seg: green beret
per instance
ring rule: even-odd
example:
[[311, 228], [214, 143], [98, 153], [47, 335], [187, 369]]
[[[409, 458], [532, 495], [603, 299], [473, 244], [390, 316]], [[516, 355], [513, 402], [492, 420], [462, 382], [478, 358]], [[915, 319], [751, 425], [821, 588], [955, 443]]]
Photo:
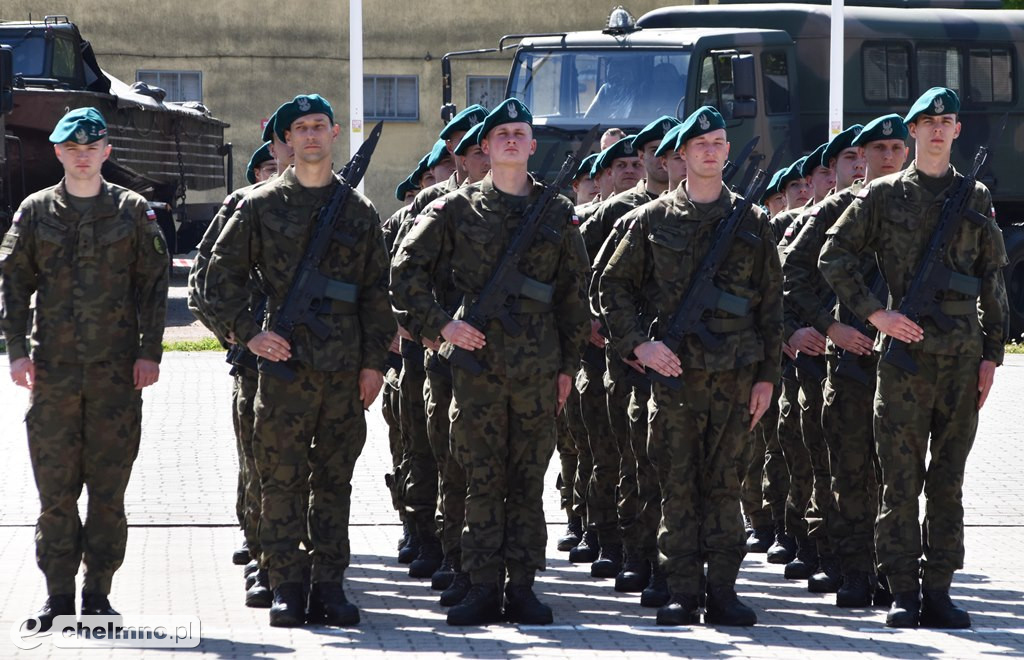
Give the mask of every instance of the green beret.
[[634, 135], [627, 135], [616, 142], [600, 153], [599, 158], [600, 164], [597, 171], [610, 167], [613, 161], [620, 158], [638, 158], [639, 154], [633, 145]]
[[440, 139], [436, 141], [427, 157], [427, 169], [432, 169], [442, 162], [445, 158], [450, 156], [450, 153], [447, 148], [443, 139]]
[[861, 132], [864, 127], [860, 124], [853, 124], [834, 136], [830, 141], [821, 157], [822, 164], [826, 166], [833, 158], [837, 158], [842, 151], [853, 146], [858, 146], [854, 144], [855, 139]]
[[677, 141], [678, 148], [682, 146], [689, 140], [719, 129], [724, 129], [726, 125], [722, 116], [714, 107], [705, 105], [695, 111], [682, 123]]
[[957, 94], [953, 90], [943, 87], [933, 87], [920, 96], [910, 109], [903, 121], [906, 125], [914, 122], [920, 114], [935, 116], [950, 114], [958, 114], [960, 109], [960, 100]]
[[478, 145], [481, 131], [483, 124], [481, 123], [475, 123], [464, 135], [454, 150], [454, 155], [464, 156], [471, 146]]
[[805, 156], [792, 163], [789, 167], [784, 170], [779, 182], [779, 190], [783, 191], [789, 182], [803, 178], [802, 168], [808, 157]]
[[447, 140], [454, 133], [461, 131], [468, 131], [483, 121], [488, 114], [486, 109], [477, 103], [466, 108], [454, 116], [449, 122], [441, 131], [439, 135], [440, 139]]
[[426, 174], [429, 169], [427, 164], [430, 156], [429, 152], [423, 156], [417, 164], [417, 166], [411, 174], [410, 177], [411, 182], [417, 187], [421, 187], [421, 180], [424, 174]]
[[807, 156], [801, 167], [801, 175], [805, 177], [810, 176], [814, 169], [819, 166], [828, 167], [827, 162], [822, 162], [822, 157], [829, 143], [827, 142], [819, 146]]
[[396, 197], [399, 201], [404, 202], [406, 194], [411, 191], [418, 190], [419, 186], [412, 182], [413, 175], [411, 173], [410, 176], [403, 180], [397, 187], [395, 193]]
[[246, 180], [251, 184], [257, 183], [253, 170], [266, 161], [273, 160], [273, 156], [270, 152], [271, 143], [268, 141], [258, 148], [253, 154], [248, 164], [246, 171]]
[[761, 203], [765, 203], [767, 199], [781, 192], [781, 186], [780, 184], [783, 174], [790, 168], [786, 167], [775, 172], [770, 179], [768, 186], [762, 196]]
[[656, 141], [660, 143], [668, 132], [683, 122], [674, 117], [666, 115], [653, 121], [643, 128], [634, 138], [632, 144], [633, 148], [638, 152], [642, 151], [644, 146], [649, 143]]
[[103, 117], [97, 109], [90, 107], [84, 107], [70, 111], [62, 117], [53, 130], [49, 137], [50, 143], [59, 144], [67, 142], [74, 142], [78, 144], [89, 144], [107, 137], [107, 126]]
[[[278, 112], [288, 104], [284, 103], [276, 109], [274, 113], [268, 119], [263, 131], [262, 138], [264, 142], [271, 141], [275, 131], [275, 123]], [[283, 141], [283, 137], [279, 136], [280, 140]]]
[[681, 132], [682, 126], [682, 122], [671, 128], [665, 135], [661, 141], [655, 153], [656, 156], [662, 156], [667, 154], [668, 152], [677, 150], [680, 145], [678, 138]]
[[853, 142], [852, 146], [863, 146], [872, 141], [896, 139], [906, 141], [909, 134], [909, 129], [898, 114], [893, 113], [876, 118], [867, 124]]
[[285, 141], [285, 131], [289, 130], [293, 122], [300, 117], [313, 114], [326, 114], [333, 125], [334, 121], [333, 110], [330, 103], [318, 94], [310, 94], [308, 95], [298, 95], [291, 101], [282, 105], [275, 113], [274, 130], [281, 141]]
[[481, 130], [481, 141], [486, 138], [490, 131], [497, 126], [508, 123], [523, 122], [530, 124], [532, 127], [532, 114], [528, 108], [522, 102], [515, 98], [508, 98], [496, 107], [484, 118]]
[[599, 157], [600, 153], [595, 153], [584, 158], [581, 162], [573, 178], [573, 182], [581, 178], [585, 175], [589, 178], [593, 178], [592, 167]]

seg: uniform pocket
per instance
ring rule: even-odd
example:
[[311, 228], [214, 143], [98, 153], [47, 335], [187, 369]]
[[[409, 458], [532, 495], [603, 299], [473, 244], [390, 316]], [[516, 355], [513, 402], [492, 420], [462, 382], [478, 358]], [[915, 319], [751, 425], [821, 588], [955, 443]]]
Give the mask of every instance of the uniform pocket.
[[693, 243], [696, 231], [692, 229], [684, 229], [661, 227], [652, 228], [648, 238], [651, 244], [652, 256], [655, 269], [655, 277], [663, 281], [678, 281], [689, 277], [693, 267]]

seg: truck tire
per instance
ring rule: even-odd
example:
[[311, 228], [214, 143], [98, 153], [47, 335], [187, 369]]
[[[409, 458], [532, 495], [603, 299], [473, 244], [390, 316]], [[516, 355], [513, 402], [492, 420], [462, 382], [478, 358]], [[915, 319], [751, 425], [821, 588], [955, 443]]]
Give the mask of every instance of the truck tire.
[[1003, 233], [1005, 246], [1008, 259], [1008, 263], [1004, 270], [1004, 275], [1007, 291], [1009, 306], [1009, 337], [1011, 341], [1021, 342], [1024, 334], [1024, 224], [1017, 224], [1004, 228]]

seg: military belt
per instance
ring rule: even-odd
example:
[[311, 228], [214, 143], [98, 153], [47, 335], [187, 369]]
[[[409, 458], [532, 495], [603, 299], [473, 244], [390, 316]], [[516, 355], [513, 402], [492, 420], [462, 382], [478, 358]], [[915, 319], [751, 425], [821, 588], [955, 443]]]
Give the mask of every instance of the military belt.
[[949, 316], [963, 316], [977, 313], [977, 304], [976, 300], [945, 300], [940, 303], [940, 308], [941, 312]]
[[[514, 313], [527, 314], [541, 314], [553, 311], [553, 306], [551, 302], [543, 302], [523, 297], [518, 297], [513, 309]], [[465, 309], [469, 309], [476, 300], [476, 295], [467, 294], [463, 297], [462, 306]]]
[[709, 331], [720, 334], [736, 332], [753, 327], [753, 317], [749, 315], [746, 316], [733, 318], [721, 318], [713, 317], [707, 320], [707, 327]]
[[359, 308], [358, 303], [339, 300], [331, 300], [329, 299], [322, 302], [317, 315], [331, 314], [344, 315], [354, 315], [358, 314]]

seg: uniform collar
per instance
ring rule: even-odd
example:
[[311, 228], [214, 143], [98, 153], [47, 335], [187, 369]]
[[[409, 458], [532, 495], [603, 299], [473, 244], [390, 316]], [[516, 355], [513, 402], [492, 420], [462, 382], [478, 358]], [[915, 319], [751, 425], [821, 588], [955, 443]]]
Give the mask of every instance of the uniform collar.
[[78, 212], [69, 204], [65, 181], [63, 177], [59, 184], [55, 187], [51, 209], [52, 214], [67, 218], [69, 213], [85, 222], [90, 222], [100, 218], [116, 215], [117, 207], [110, 185], [102, 178], [100, 192], [94, 205], [84, 217], [79, 216]]
[[709, 210], [702, 210], [688, 198], [684, 184], [680, 183], [675, 192], [675, 203], [685, 211], [682, 215], [686, 221], [704, 222], [717, 220], [728, 214], [732, 207], [732, 195], [726, 185], [722, 184], [721, 191], [718, 199]]
[[[277, 186], [282, 190], [286, 202], [302, 205], [311, 204], [317, 204], [323, 201], [321, 195], [323, 189], [312, 188], [308, 188], [302, 185], [298, 180], [295, 174], [294, 166], [289, 166], [283, 173], [279, 173], [275, 178], [277, 181]], [[334, 174], [335, 182], [338, 175]], [[332, 188], [333, 184], [326, 187]]]

